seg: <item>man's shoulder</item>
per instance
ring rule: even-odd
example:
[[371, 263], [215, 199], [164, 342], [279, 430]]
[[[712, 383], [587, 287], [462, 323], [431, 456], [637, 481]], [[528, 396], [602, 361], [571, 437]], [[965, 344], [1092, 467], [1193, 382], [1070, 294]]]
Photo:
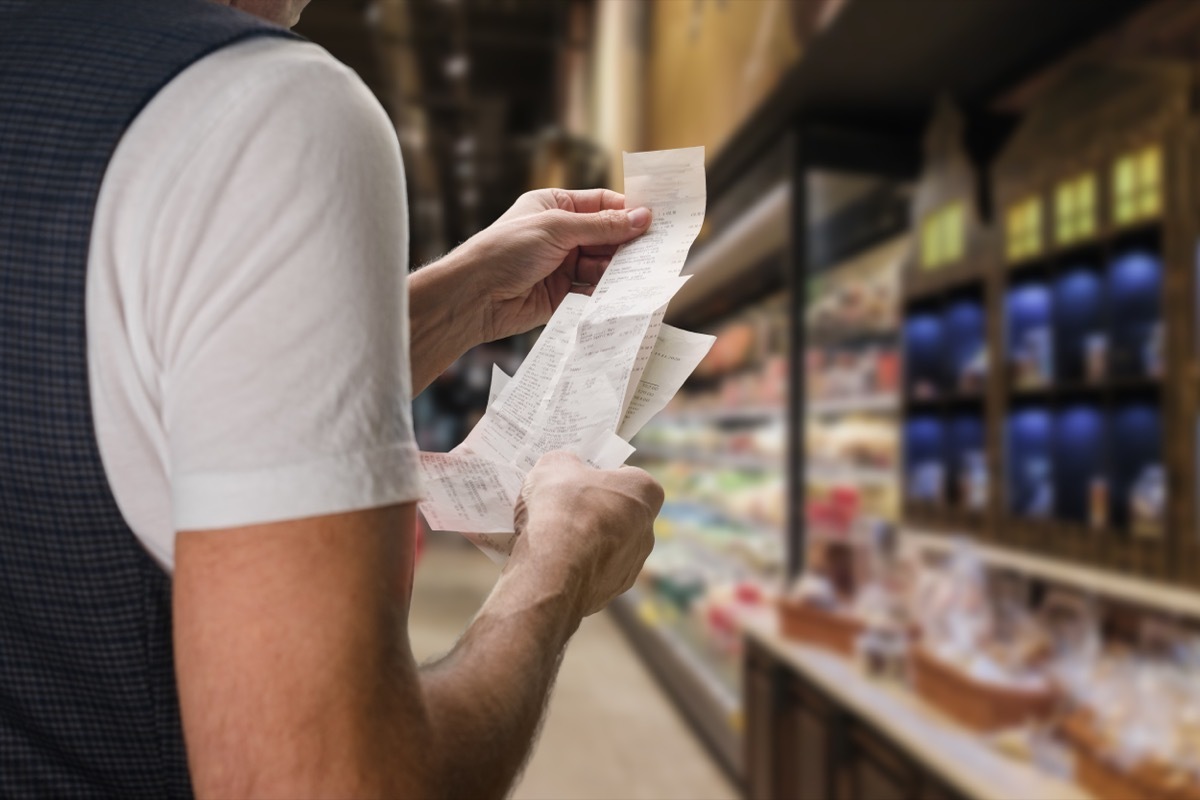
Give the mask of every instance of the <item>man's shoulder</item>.
[[175, 88], [176, 84], [187, 83], [189, 92], [199, 95], [206, 88], [213, 92], [234, 96], [247, 93], [286, 90], [301, 92], [315, 81], [326, 85], [330, 81], [358, 87], [362, 85], [360, 77], [321, 47], [308, 41], [268, 37], [256, 37], [231, 44], [204, 57], [175, 79], [167, 89]]
[[310, 155], [320, 157], [323, 149], [352, 145], [367, 130], [375, 137], [394, 138], [394, 131], [385, 111], [358, 75], [319, 46], [302, 40], [259, 37], [231, 44], [197, 61], [170, 82], [144, 110], [126, 134], [130, 146], [121, 149], [138, 153], [134, 174], [146, 173], [146, 156], [157, 154], [160, 161], [153, 171], [177, 171], [202, 153], [201, 160], [236, 161], [252, 140], [270, 140], [283, 149], [303, 143]]

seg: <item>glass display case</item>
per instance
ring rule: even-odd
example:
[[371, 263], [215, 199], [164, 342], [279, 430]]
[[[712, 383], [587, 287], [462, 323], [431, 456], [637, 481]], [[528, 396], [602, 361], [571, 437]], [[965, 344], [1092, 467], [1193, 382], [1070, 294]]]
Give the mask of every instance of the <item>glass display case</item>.
[[634, 636], [642, 639], [644, 651], [668, 684], [677, 688], [681, 705], [735, 772], [741, 757], [742, 651], [738, 620], [742, 612], [766, 605], [779, 594], [787, 562], [786, 419], [789, 321], [787, 295], [776, 292], [748, 305], [705, 329], [718, 337], [711, 351], [670, 405], [638, 434], [632, 442], [638, 451], [630, 462], [647, 470], [664, 485], [666, 500], [655, 527], [656, 544], [633, 590], [622, 601], [635, 619]]
[[846, 508], [854, 508], [854, 515], [895, 522], [899, 512], [900, 429], [899, 424], [901, 341], [899, 313], [900, 266], [909, 246], [908, 236], [901, 236], [874, 246], [826, 269], [810, 281], [805, 319], [808, 347], [805, 357], [806, 516], [809, 538], [823, 534], [842, 537], [852, 520], [844, 519]]

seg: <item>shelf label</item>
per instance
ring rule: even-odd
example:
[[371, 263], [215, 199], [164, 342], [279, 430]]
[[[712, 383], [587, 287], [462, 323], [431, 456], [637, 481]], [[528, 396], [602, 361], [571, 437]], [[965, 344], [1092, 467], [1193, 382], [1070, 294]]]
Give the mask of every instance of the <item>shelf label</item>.
[[921, 267], [926, 270], [934, 270], [951, 264], [961, 259], [964, 255], [965, 233], [965, 208], [962, 201], [956, 201], [943, 206], [929, 214], [923, 221], [921, 227]]
[[1035, 195], [1024, 199], [1010, 206], [1006, 213], [1006, 256], [1010, 263], [1039, 255], [1043, 250], [1042, 223], [1042, 199]]
[[1112, 175], [1113, 187], [1113, 216], [1118, 226], [1153, 218], [1161, 212], [1163, 205], [1163, 189], [1162, 180], [1163, 170], [1161, 145], [1154, 144], [1123, 155], [1114, 162]]
[[1055, 198], [1055, 206], [1056, 240], [1059, 245], [1067, 245], [1095, 236], [1097, 229], [1097, 186], [1096, 177], [1093, 172], [1087, 172], [1057, 184]]

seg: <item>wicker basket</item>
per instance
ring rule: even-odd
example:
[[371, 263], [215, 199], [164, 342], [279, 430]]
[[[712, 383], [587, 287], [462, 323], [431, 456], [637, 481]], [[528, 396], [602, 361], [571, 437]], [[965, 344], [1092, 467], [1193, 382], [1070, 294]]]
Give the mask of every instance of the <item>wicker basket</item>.
[[1092, 724], [1091, 717], [1085, 712], [1077, 712], [1068, 716], [1060, 727], [1060, 731], [1070, 744], [1075, 754], [1075, 781], [1100, 800], [1123, 800], [1127, 798], [1139, 800], [1197, 800], [1200, 796], [1200, 784], [1184, 779], [1180, 775], [1161, 765], [1143, 764], [1131, 771], [1125, 770], [1100, 755], [1100, 740]]
[[922, 698], [967, 727], [980, 732], [995, 731], [1050, 717], [1054, 709], [1056, 696], [1051, 689], [1033, 691], [998, 687], [976, 681], [961, 671], [937, 658], [920, 646], [913, 650], [913, 672], [916, 691]]
[[825, 648], [846, 656], [853, 656], [856, 640], [863, 631], [863, 624], [855, 618], [847, 615], [830, 612], [810, 605], [786, 600], [780, 602], [779, 613], [781, 635], [804, 643]]

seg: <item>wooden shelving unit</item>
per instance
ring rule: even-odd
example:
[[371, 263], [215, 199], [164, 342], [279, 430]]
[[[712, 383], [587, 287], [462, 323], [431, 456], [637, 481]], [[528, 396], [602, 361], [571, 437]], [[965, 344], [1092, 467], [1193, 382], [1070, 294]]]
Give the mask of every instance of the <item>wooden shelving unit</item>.
[[[1131, 575], [1170, 581], [1197, 580], [1185, 556], [1195, 542], [1195, 443], [1189, 434], [1195, 423], [1195, 400], [1173, 379], [1194, 362], [1192, 320], [1195, 310], [1193, 254], [1195, 232], [1193, 155], [1196, 125], [1189, 98], [1196, 87], [1194, 67], [1182, 62], [1144, 59], [1079, 62], [1035, 96], [1023, 122], [993, 169], [997, 213], [1007, 226], [1006, 267], [998, 272], [997, 311], [1006, 300], [1013, 317], [1022, 314], [1021, 302], [1047, 293], [1054, 366], [1046, 386], [1023, 392], [1007, 374], [996, 387], [997, 423], [1018, 439], [1021, 421], [1045, 414], [1051, 425], [1055, 495], [1053, 510], [1042, 520], [1020, 516], [1019, 475], [1010, 474], [996, 510], [996, 542]], [[1148, 524], [1131, 511], [1133, 486], [1152, 469], [1165, 474], [1166, 501], [1161, 525]], [[1037, 224], [1018, 232], [1020, 209], [1037, 207]], [[1013, 471], [1020, 467], [1020, 447], [1008, 441]], [[1067, 440], [1094, 429], [1090, 442]], [[1008, 360], [1018, 343], [1002, 340]], [[1084, 499], [1082, 481], [1090, 481], [1090, 498]]]
[[925, 167], [915, 192], [911, 218], [917, 244], [904, 271], [905, 317], [902, 330], [906, 367], [903, 420], [905, 520], [933, 529], [984, 534], [994, 465], [987, 461], [988, 487], [968, 486], [966, 460], [986, 452], [984, 433], [991, 401], [987, 388], [994, 365], [989, 362], [993, 322], [990, 313], [990, 277], [993, 272], [995, 235], [986, 223], [981, 202], [984, 189], [966, 149], [965, 119], [948, 100], [941, 101], [925, 138]]
[[[1192, 372], [1196, 364], [1195, 177], [1197, 127], [1188, 100], [1196, 85], [1192, 67], [1167, 63], [1099, 61], [1078, 63], [1042, 86], [987, 177], [968, 157], [962, 119], [944, 103], [926, 135], [926, 164], [914, 201], [913, 223], [924, 243], [907, 272], [906, 521], [924, 529], [968, 534], [989, 542], [1137, 576], [1200, 584], [1196, 501], [1198, 425], [1195, 382], [1172, 379]], [[961, 387], [953, 356], [930, 351], [965, 338], [947, 327], [955, 303], [977, 302], [985, 320], [987, 368], [979, 386]], [[972, 494], [952, 433], [954, 420], [978, 415], [984, 420], [987, 498], [981, 504], [978, 485]], [[1135, 511], [1134, 486], [1142, 499], [1153, 498], [1159, 474], [1167, 497], [1160, 526]], [[936, 471], [921, 474], [913, 468], [942, 457], [944, 489], [935, 491]], [[980, 214], [979, 197], [987, 197], [994, 224]]]

